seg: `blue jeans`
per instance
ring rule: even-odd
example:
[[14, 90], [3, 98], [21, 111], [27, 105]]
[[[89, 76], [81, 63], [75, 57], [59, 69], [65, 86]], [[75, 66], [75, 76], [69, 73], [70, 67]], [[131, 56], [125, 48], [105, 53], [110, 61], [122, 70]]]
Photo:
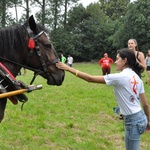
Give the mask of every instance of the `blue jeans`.
[[147, 126], [148, 121], [146, 116], [144, 112], [143, 111], [142, 109], [141, 111], [135, 114], [131, 115], [123, 116], [124, 117], [125, 125], [125, 138], [126, 150], [140, 150], [140, 141], [141, 135], [145, 130]]

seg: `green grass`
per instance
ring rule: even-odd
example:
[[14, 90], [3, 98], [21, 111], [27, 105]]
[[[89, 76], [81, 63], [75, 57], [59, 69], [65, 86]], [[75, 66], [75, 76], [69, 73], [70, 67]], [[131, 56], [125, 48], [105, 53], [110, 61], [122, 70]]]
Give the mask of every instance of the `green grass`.
[[[46, 80], [41, 77], [37, 77], [34, 83], [35, 85], [42, 84], [44, 89], [38, 91], [34, 91], [30, 93], [25, 93], [29, 100], [24, 105], [23, 111], [21, 111], [21, 104], [19, 101], [18, 105], [14, 105], [9, 101], [8, 101], [4, 119], [0, 125], [0, 150], [70, 150], [125, 150], [124, 139], [124, 134], [123, 121], [119, 120], [119, 116], [116, 116], [113, 111], [113, 107], [116, 106], [115, 98], [113, 92], [113, 88], [105, 85], [90, 83], [82, 80], [67, 72], [66, 71], [66, 76], [62, 86], [51, 86], [46, 84]], [[75, 63], [74, 67], [82, 71], [95, 75], [101, 75], [101, 69], [97, 63]], [[141, 141], [141, 150], [150, 150], [149, 134], [143, 134]], [[33, 72], [27, 70], [27, 76], [18, 76], [17, 79], [22, 81], [28, 85], [32, 78]], [[150, 97], [150, 88], [147, 84], [145, 86], [146, 93], [148, 98]], [[144, 74], [143, 81], [146, 82], [146, 71]], [[115, 65], [112, 68], [112, 73], [115, 72]]]

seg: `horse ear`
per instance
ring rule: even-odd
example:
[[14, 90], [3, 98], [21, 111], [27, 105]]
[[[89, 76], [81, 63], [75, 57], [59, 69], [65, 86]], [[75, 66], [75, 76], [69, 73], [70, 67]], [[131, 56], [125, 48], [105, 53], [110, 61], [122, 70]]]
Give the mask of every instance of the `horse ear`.
[[36, 34], [37, 34], [36, 25], [35, 19], [34, 18], [32, 14], [31, 17], [30, 15], [28, 22], [29, 20], [29, 26], [32, 31]]

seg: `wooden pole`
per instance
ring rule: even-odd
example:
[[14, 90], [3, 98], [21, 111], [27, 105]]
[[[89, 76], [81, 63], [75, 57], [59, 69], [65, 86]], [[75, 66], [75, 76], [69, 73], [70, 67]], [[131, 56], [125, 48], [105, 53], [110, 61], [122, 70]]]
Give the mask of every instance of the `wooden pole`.
[[19, 89], [21, 90], [17, 90], [5, 93], [0, 94], [0, 99], [3, 98], [11, 97], [12, 96], [24, 93], [28, 90], [26, 89]]
[[13, 91], [0, 94], [0, 99], [3, 98], [7, 98], [12, 96], [21, 94], [26, 92], [30, 92], [34, 90], [37, 90], [42, 89], [42, 85], [34, 86], [32, 85], [30, 86], [26, 89], [21, 89]]

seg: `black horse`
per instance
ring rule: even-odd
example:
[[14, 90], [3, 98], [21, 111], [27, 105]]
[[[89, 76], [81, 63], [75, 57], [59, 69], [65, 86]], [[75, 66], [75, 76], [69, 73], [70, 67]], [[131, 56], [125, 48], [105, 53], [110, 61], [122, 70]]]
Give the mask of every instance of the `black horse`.
[[[26, 68], [33, 71], [35, 76], [34, 75], [34, 79], [37, 75], [41, 75], [43, 78], [47, 79], [47, 84], [60, 86], [62, 83], [64, 79], [64, 71], [58, 69], [55, 65], [59, 60], [59, 58], [53, 46], [48, 37], [48, 32], [46, 28], [41, 25], [36, 23], [33, 16], [30, 16], [28, 20], [22, 25], [16, 25], [2, 29], [0, 31], [0, 61], [11, 73], [14, 77], [16, 77], [22, 67]], [[4, 98], [0, 100], [0, 120], [1, 122], [4, 116], [4, 112], [6, 107], [7, 100], [8, 99]]]

